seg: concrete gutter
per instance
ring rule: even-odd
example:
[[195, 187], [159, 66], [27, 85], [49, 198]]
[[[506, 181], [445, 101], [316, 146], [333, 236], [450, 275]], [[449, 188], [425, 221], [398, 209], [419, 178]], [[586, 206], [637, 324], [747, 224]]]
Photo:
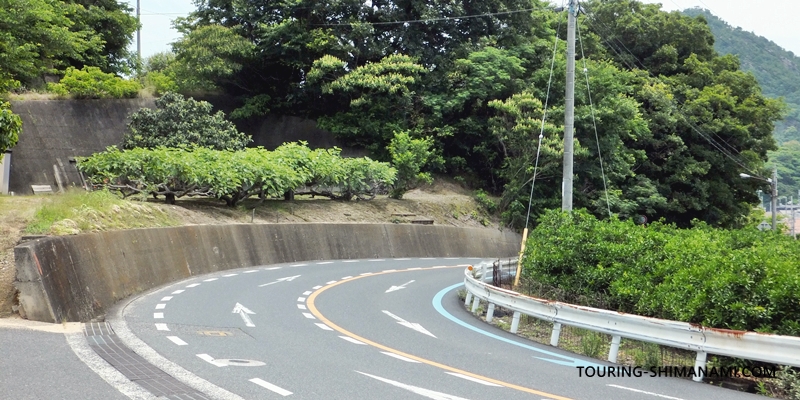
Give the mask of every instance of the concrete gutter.
[[149, 289], [192, 276], [230, 269], [277, 263], [332, 259], [423, 257], [463, 257], [514, 256], [521, 240], [518, 234], [485, 229], [419, 225], [388, 224], [238, 224], [234, 225], [206, 225], [115, 231], [81, 235], [48, 237], [24, 243], [15, 248], [17, 274], [15, 284], [19, 291], [20, 315], [31, 320], [58, 323], [70, 321], [86, 322], [105, 313], [108, 308], [118, 301]]

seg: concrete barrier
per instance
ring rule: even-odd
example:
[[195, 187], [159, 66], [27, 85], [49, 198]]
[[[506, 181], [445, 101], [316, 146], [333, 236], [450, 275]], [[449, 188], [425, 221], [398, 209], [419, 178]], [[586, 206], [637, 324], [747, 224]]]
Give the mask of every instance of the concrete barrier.
[[287, 262], [334, 259], [414, 257], [477, 257], [514, 256], [518, 250], [520, 238], [518, 234], [487, 229], [391, 224], [242, 224], [238, 225], [205, 225], [116, 231], [82, 235], [49, 237], [24, 243], [15, 248], [17, 275], [15, 285], [19, 291], [20, 312], [23, 317], [43, 322], [87, 321], [105, 313], [106, 309], [118, 301], [146, 290], [189, 277], [228, 269]]

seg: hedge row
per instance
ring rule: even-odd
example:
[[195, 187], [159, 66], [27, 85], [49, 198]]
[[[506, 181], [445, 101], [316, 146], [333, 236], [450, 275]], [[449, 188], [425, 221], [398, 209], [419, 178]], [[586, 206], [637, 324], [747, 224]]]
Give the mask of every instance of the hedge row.
[[720, 230], [700, 223], [691, 229], [678, 229], [674, 226], [657, 223], [641, 226], [629, 221], [600, 221], [582, 210], [570, 214], [553, 211], [545, 214], [531, 233], [526, 248], [523, 277], [581, 298], [594, 299], [617, 311], [700, 324], [711, 327], [766, 332], [800, 336], [800, 244], [788, 236], [750, 228], [738, 230]]
[[381, 187], [390, 186], [395, 180], [396, 171], [386, 163], [374, 161], [368, 158], [342, 158], [339, 149], [323, 149], [311, 150], [303, 143], [288, 143], [271, 152], [262, 148], [250, 148], [239, 151], [223, 151], [204, 148], [166, 148], [121, 150], [111, 146], [105, 151], [79, 160], [79, 168], [94, 187], [103, 187], [122, 192], [126, 196], [143, 193], [166, 197], [170, 203], [177, 197], [190, 196], [203, 196], [223, 199], [230, 207], [247, 198], [256, 195], [263, 199], [270, 197], [280, 197], [289, 192], [326, 196], [334, 199], [371, 198]]

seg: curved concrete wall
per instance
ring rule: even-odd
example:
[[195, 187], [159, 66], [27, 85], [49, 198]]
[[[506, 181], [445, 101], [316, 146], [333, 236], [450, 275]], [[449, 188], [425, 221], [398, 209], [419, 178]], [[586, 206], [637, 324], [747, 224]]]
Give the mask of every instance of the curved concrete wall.
[[484, 229], [392, 224], [284, 224], [242, 225], [207, 225], [116, 231], [82, 235], [49, 237], [25, 243], [15, 248], [17, 274], [16, 285], [20, 293], [21, 314], [28, 319], [48, 322], [87, 321], [105, 313], [106, 309], [121, 299], [184, 278], [228, 269], [287, 262], [330, 259], [414, 257], [491, 257], [516, 255], [521, 238], [516, 233]]

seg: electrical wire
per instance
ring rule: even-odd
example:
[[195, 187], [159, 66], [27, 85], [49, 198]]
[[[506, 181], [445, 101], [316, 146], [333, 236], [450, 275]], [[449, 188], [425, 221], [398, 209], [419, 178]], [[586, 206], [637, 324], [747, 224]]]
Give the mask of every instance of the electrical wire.
[[[486, 17], [502, 15], [506, 15], [543, 10], [547, 9], [547, 7], [538, 7], [536, 8], [530, 8], [498, 12], [478, 14], [469, 15], [454, 17], [444, 17], [423, 19], [395, 21], [373, 22], [367, 23], [371, 25], [389, 25], [402, 24], [419, 23], [434, 22], [465, 19]], [[348, 26], [354, 23], [336, 23], [334, 24], [313, 24], [316, 26]]]

